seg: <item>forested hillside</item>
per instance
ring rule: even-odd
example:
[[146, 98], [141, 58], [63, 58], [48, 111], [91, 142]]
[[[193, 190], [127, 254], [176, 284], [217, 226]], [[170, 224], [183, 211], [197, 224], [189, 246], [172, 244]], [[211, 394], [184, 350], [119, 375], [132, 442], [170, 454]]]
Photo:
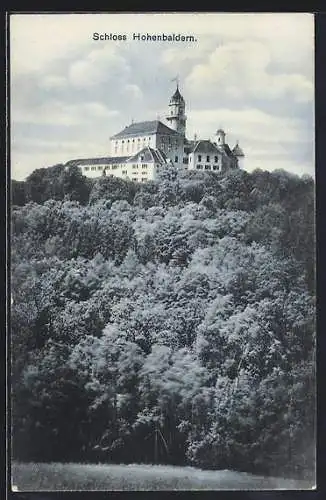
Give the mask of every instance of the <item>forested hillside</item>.
[[178, 173], [172, 170], [158, 183], [138, 184], [109, 177], [92, 181], [73, 168], [68, 171], [59, 166], [37, 170], [24, 182], [12, 184], [12, 294], [11, 335], [13, 391], [13, 455], [18, 460], [49, 461], [95, 461], [188, 464], [204, 468], [232, 469], [257, 473], [305, 476], [314, 467], [315, 320], [314, 281], [314, 181], [308, 177], [299, 178], [282, 171], [234, 171], [219, 177], [212, 173]]

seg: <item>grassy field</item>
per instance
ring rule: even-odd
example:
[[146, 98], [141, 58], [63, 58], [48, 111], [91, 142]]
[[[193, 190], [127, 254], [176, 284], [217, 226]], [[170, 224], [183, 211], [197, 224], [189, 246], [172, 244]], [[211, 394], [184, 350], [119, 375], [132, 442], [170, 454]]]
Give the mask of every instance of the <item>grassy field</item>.
[[312, 489], [314, 485], [306, 481], [300, 481], [278, 478], [254, 476], [250, 474], [226, 470], [220, 471], [206, 471], [189, 467], [161, 466], [135, 464], [129, 465], [57, 463], [12, 463], [12, 489], [17, 491], [95, 490], [114, 491], [128, 490], [132, 491], [145, 490], [149, 491], [160, 490], [262, 490], [285, 489]]

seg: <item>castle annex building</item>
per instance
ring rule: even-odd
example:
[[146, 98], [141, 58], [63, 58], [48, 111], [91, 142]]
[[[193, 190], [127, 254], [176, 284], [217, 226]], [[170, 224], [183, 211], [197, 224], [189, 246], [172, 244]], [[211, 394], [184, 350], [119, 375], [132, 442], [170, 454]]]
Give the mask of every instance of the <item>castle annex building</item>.
[[244, 154], [238, 143], [231, 149], [226, 142], [226, 134], [222, 129], [218, 129], [213, 139], [196, 140], [190, 140], [186, 138], [186, 125], [185, 102], [177, 86], [176, 90], [170, 99], [168, 112], [165, 124], [158, 120], [132, 123], [110, 138], [110, 156], [101, 158], [78, 159], [69, 161], [65, 166], [76, 165], [82, 169], [82, 173], [89, 177], [97, 177], [101, 175], [110, 175], [139, 182], [158, 179], [163, 170], [176, 166], [178, 169], [191, 170], [205, 170], [221, 173], [229, 169], [242, 168]]

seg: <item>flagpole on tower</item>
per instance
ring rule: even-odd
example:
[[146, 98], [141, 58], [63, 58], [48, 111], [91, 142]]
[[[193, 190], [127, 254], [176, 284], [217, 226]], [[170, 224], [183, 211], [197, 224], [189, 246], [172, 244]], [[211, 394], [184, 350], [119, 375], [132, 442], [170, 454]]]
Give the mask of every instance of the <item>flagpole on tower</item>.
[[170, 81], [173, 81], [171, 82], [175, 81], [177, 84], [177, 88], [178, 90], [179, 82], [179, 75], [178, 75]]

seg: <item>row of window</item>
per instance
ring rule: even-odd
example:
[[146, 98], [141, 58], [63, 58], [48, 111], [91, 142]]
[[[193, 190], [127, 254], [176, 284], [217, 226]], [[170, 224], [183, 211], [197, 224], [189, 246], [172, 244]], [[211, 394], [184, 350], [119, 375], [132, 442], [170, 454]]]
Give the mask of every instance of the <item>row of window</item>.
[[90, 171], [88, 170], [94, 171], [98, 170], [99, 171], [104, 170], [102, 169], [108, 170], [112, 169], [113, 170], [117, 169], [121, 166], [117, 164], [113, 165], [109, 165], [103, 166], [105, 165], [91, 166], [86, 166], [84, 167], [84, 171]]
[[[182, 162], [183, 160], [183, 164], [188, 164], [189, 162], [189, 158], [187, 157], [183, 157]], [[176, 155], [174, 160], [176, 164], [177, 162], [178, 164], [179, 159], [180, 158]]]
[[167, 144], [172, 145], [176, 147], [178, 147], [178, 141], [176, 140], [174, 140], [170, 137], [162, 137], [161, 140], [161, 145], [165, 146], [163, 145]]
[[[142, 177], [141, 182], [145, 182], [147, 181], [147, 177]], [[138, 182], [138, 178], [137, 177], [133, 177], [132, 180], [133, 181]]]
[[[131, 141], [131, 139], [123, 140], [121, 142], [122, 144], [126, 143], [130, 143], [130, 142], [134, 143], [136, 140], [134, 137]], [[147, 137], [143, 137], [142, 141], [147, 141], [145, 140], [151, 141], [151, 137], [145, 138]], [[138, 137], [137, 142], [141, 142], [141, 138], [139, 138]], [[117, 141], [116, 140], [115, 145], [118, 146], [119, 141]]]
[[[104, 170], [102, 169], [109, 170], [114, 170], [118, 168], [123, 166], [124, 165], [116, 164], [114, 165], [109, 165], [103, 166], [105, 165], [91, 166], [84, 166], [84, 171], [90, 171], [88, 170], [94, 171], [98, 170], [99, 171]], [[142, 164], [141, 166], [143, 170], [147, 169], [148, 167], [148, 165], [146, 164]], [[138, 164], [132, 164], [132, 168], [134, 169], [138, 169], [139, 168]]]
[[[139, 167], [139, 165], [137, 164], [132, 164], [132, 169], [138, 169]], [[141, 165], [142, 169], [147, 169], [147, 164], [143, 164]]]
[[196, 169], [201, 170], [205, 169], [206, 170], [210, 170], [219, 171], [220, 169], [221, 168], [217, 165], [207, 165], [207, 164], [204, 166], [200, 164], [197, 164], [196, 167]]
[[[114, 152], [116, 154], [117, 154], [119, 150], [122, 154], [124, 151], [129, 152], [133, 152], [136, 150], [141, 146], [141, 142], [143, 142], [142, 146], [146, 146], [146, 140], [148, 143], [148, 145], [150, 145], [151, 137], [145, 137], [141, 138], [135, 139], [136, 138], [131, 139], [123, 140], [119, 143], [119, 141], [115, 141]], [[138, 141], [138, 145], [134, 143]]]
[[[98, 165], [100, 166], [90, 166], [92, 167], [86, 166], [84, 167], [84, 171], [90, 171], [88, 170], [94, 171], [99, 170], [103, 170], [103, 165]], [[105, 167], [108, 168], [110, 167]]]
[[[197, 161], [200, 162], [202, 161], [202, 155], [198, 155], [198, 157]], [[210, 162], [210, 155], [207, 155], [206, 158], [206, 162]], [[214, 162], [217, 163], [218, 163], [218, 156], [214, 156]]]

